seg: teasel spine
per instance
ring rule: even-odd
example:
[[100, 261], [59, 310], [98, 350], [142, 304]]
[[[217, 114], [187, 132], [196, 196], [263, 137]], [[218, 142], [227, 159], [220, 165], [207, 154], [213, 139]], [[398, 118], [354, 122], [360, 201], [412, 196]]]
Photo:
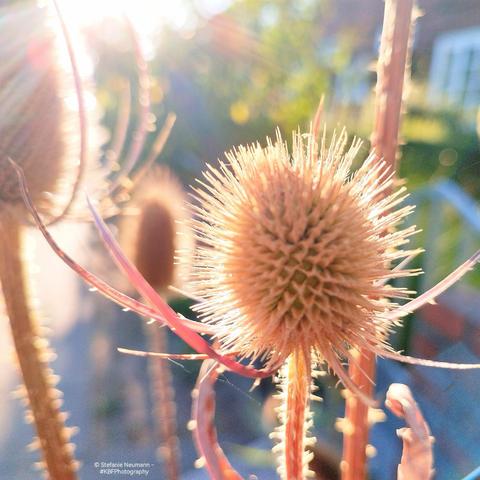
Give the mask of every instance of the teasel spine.
[[69, 441], [74, 429], [65, 427], [64, 422], [67, 415], [61, 412], [61, 392], [55, 388], [58, 378], [48, 366], [48, 361], [52, 355], [47, 342], [40, 334], [38, 322], [29, 303], [30, 295], [25, 261], [22, 257], [24, 237], [24, 228], [9, 213], [2, 213], [0, 217], [0, 279], [3, 291], [7, 313], [9, 317], [14, 344], [25, 387], [19, 391], [25, 391], [25, 402], [29, 409], [26, 414], [27, 422], [34, 422], [38, 437], [29, 446], [29, 450], [40, 448], [44, 460], [36, 466], [45, 469], [50, 480], [73, 480], [77, 478], [76, 473], [79, 464], [73, 458], [74, 445]]

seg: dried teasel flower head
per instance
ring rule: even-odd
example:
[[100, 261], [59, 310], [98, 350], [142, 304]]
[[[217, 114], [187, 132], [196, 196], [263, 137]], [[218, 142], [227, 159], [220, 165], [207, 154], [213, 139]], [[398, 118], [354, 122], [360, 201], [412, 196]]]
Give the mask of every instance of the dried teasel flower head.
[[192, 286], [194, 293], [205, 300], [196, 307], [206, 322], [215, 324], [216, 335], [226, 351], [230, 350], [249, 358], [267, 358], [272, 365], [283, 360], [299, 348], [318, 361], [326, 361], [332, 366], [338, 356], [347, 357], [348, 347], [369, 347], [388, 348], [384, 340], [392, 322], [382, 316], [394, 305], [389, 299], [406, 296], [407, 292], [384, 284], [389, 277], [412, 274], [410, 270], [391, 271], [392, 262], [413, 253], [399, 249], [414, 231], [414, 227], [394, 232], [395, 226], [410, 212], [411, 206], [393, 210], [405, 197], [404, 187], [384, 197], [383, 192], [392, 188], [392, 176], [385, 172], [384, 164], [372, 154], [354, 173], [351, 165], [361, 148], [361, 142], [355, 139], [347, 149], [347, 135], [344, 131], [329, 142], [324, 138], [318, 146], [312, 134], [294, 134], [292, 154], [279, 134], [263, 148], [258, 144], [238, 148], [227, 154], [228, 165], [222, 162], [217, 170], [211, 166], [205, 175], [204, 189], [196, 189], [198, 198], [196, 230], [203, 247], [198, 250], [193, 269], [195, 277]]
[[178, 250], [184, 258], [191, 258], [192, 244], [192, 238], [186, 225], [189, 216], [185, 206], [185, 196], [184, 191], [179, 181], [167, 167], [156, 167], [137, 187], [128, 208], [124, 209], [124, 216], [120, 225], [121, 237], [121, 242], [141, 273], [156, 290], [166, 294], [169, 286], [180, 286], [182, 280], [188, 273], [188, 262], [184, 261], [181, 266], [175, 264], [175, 255]]
[[[182, 257], [190, 259], [192, 250], [190, 244], [192, 238], [186, 225], [188, 213], [184, 206], [185, 196], [181, 184], [167, 167], [156, 167], [137, 187], [120, 223], [120, 237], [126, 251], [128, 251], [138, 270], [153, 288], [167, 298], [173, 296], [170, 286], [180, 287], [181, 278], [185, 271], [181, 272], [175, 262], [176, 251], [180, 250]], [[165, 478], [172, 479], [178, 478], [179, 450], [177, 434], [175, 398], [172, 381], [172, 375], [167, 363], [149, 359], [150, 386], [154, 408], [153, 410], [156, 428], [156, 436], [159, 442], [158, 454], [164, 465]], [[162, 352], [168, 349], [168, 339], [166, 331], [155, 324], [146, 326], [149, 350]]]
[[[29, 183], [32, 197], [43, 212], [54, 215], [65, 197], [71, 194], [72, 186], [79, 169], [78, 155], [79, 145], [79, 123], [74, 81], [66, 53], [65, 39], [58, 27], [58, 20], [49, 8], [29, 3], [1, 7], [2, 25], [0, 32], [0, 55], [4, 61], [0, 69], [0, 103], [3, 107], [0, 122], [0, 212], [7, 209], [24, 210], [16, 173], [10, 166], [8, 158], [13, 159], [23, 170]], [[76, 44], [76, 57], [81, 54]]]

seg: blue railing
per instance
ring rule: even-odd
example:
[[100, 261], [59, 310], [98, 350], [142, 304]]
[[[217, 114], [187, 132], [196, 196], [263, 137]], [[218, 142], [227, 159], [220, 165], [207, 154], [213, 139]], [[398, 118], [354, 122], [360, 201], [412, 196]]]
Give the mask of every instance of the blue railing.
[[[451, 269], [457, 266], [472, 254], [479, 247], [480, 235], [480, 210], [476, 201], [466, 193], [454, 182], [450, 180], [443, 180], [413, 192], [408, 199], [408, 203], [418, 206], [408, 220], [408, 224], [414, 224], [424, 231], [422, 246], [426, 250], [421, 259], [421, 267], [425, 273], [420, 279], [419, 290], [424, 291], [439, 279], [437, 274], [439, 265]], [[442, 238], [451, 234], [451, 227], [454, 220], [457, 226], [457, 234], [453, 245], [449, 245], [448, 251], [442, 250]], [[452, 265], [445, 265], [446, 256], [451, 259]], [[414, 237], [411, 242], [415, 243]]]

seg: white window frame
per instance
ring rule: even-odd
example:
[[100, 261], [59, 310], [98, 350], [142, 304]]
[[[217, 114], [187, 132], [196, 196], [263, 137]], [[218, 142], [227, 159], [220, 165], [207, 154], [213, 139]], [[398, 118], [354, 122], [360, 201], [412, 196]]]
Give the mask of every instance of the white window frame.
[[480, 71], [480, 26], [466, 29], [447, 32], [438, 36], [434, 44], [430, 69], [428, 99], [432, 105], [446, 103], [454, 105], [460, 110], [473, 110], [477, 108], [480, 102], [480, 73], [475, 74], [471, 72], [476, 70]]

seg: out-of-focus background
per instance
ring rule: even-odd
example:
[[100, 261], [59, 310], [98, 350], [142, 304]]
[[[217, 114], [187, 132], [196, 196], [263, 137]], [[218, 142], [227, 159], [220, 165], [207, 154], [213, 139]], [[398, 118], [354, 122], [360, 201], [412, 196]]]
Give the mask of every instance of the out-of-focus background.
[[[363, 155], [368, 153], [373, 114], [373, 90], [384, 3], [380, 0], [182, 0], [175, 2], [140, 0], [125, 3], [125, 9], [139, 33], [149, 61], [154, 114], [160, 126], [168, 112], [175, 112], [178, 119], [159, 163], [171, 166], [188, 189], [207, 163], [215, 163], [230, 147], [274, 136], [277, 125], [287, 139], [296, 127], [307, 128], [321, 96], [325, 94], [325, 118], [329, 130], [346, 125], [350, 134], [364, 138]], [[419, 13], [412, 42], [413, 58], [402, 129], [402, 143], [399, 176], [404, 179], [417, 209], [409, 220], [422, 230], [411, 242], [427, 250], [415, 262], [427, 272], [408, 285], [421, 293], [473, 253], [480, 246], [480, 153], [479, 144], [480, 64], [480, 0], [418, 0]], [[72, 413], [68, 423], [79, 427], [76, 456], [84, 463], [79, 476], [87, 480], [101, 477], [94, 462], [152, 462], [149, 478], [164, 478], [155, 450], [146, 360], [117, 353], [117, 347], [146, 349], [143, 321], [91, 292], [55, 258], [39, 236], [32, 231], [32, 267], [36, 294], [58, 356], [53, 368], [62, 378], [59, 388], [64, 391], [64, 408]], [[410, 384], [435, 437], [435, 462], [438, 480], [461, 478], [480, 464], [480, 373], [417, 368], [380, 360], [377, 387], [379, 397], [393, 381]], [[132, 44], [116, 1], [59, 1], [68, 24], [82, 32], [91, 60], [87, 66], [95, 79], [97, 104], [106, 133], [114, 129], [126, 78], [135, 97], [137, 79]], [[480, 355], [480, 268], [400, 327], [392, 339], [396, 347], [418, 357], [477, 363]], [[217, 424], [222, 445], [240, 471], [266, 480], [275, 477], [268, 434], [273, 424], [273, 386], [267, 382], [252, 392], [248, 381], [229, 374], [218, 383]], [[37, 457], [24, 448], [31, 441], [32, 428], [23, 421], [23, 406], [9, 394], [19, 382], [12, 358], [7, 318], [0, 322], [0, 480], [40, 478], [31, 466]], [[183, 479], [207, 478], [206, 472], [192, 468], [196, 456], [187, 424], [190, 414], [191, 392], [199, 366], [194, 362], [171, 363], [176, 392]], [[89, 225], [67, 224], [51, 229], [58, 241], [73, 257], [110, 281], [119, 281]], [[319, 383], [323, 403], [315, 404], [315, 434], [325, 455], [335, 460], [341, 451], [341, 435], [334, 429], [335, 419], [343, 415], [343, 401], [335, 386], [335, 381], [324, 377]], [[378, 453], [371, 458], [371, 479], [394, 479], [401, 446], [394, 430], [401, 425], [388, 414], [387, 421], [374, 426], [371, 443]], [[187, 351], [181, 342], [170, 336], [170, 351]], [[190, 316], [188, 301], [177, 300], [174, 307]], [[2, 2], [0, 22], [8, 20], [9, 2]], [[138, 115], [134, 107], [131, 114], [133, 128]]]

